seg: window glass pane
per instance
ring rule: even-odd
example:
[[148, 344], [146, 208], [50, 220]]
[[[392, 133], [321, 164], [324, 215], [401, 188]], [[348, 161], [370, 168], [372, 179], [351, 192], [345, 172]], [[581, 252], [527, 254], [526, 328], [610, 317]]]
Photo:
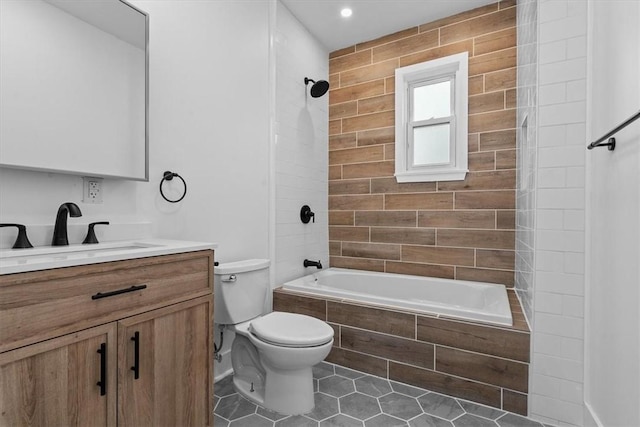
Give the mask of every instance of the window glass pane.
[[436, 125], [426, 126], [413, 129], [413, 166], [418, 166], [438, 164], [445, 164], [450, 163], [450, 123]]
[[447, 117], [451, 115], [451, 80], [417, 87], [413, 88], [413, 121], [426, 120], [436, 118]]

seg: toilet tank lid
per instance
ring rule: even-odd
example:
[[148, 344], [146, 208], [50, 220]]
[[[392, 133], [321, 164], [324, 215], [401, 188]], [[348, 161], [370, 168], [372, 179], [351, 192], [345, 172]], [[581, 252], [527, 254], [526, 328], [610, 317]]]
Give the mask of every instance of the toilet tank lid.
[[260, 270], [269, 267], [270, 263], [270, 259], [250, 259], [240, 261], [225, 263], [221, 263], [214, 268], [214, 274], [218, 274], [223, 275], [240, 273], [244, 272]]

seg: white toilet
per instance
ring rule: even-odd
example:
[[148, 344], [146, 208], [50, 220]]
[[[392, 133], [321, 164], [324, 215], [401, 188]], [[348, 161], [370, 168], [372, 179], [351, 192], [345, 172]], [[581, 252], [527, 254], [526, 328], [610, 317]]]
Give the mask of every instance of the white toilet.
[[234, 372], [233, 382], [236, 390], [246, 398], [270, 410], [289, 415], [308, 413], [314, 409], [314, 397], [312, 367], [323, 360], [330, 352], [333, 342], [334, 331], [328, 324], [318, 319], [305, 315], [281, 312], [264, 313], [264, 307], [269, 291], [269, 260], [261, 259], [248, 260], [221, 264], [215, 268], [214, 285], [214, 314], [216, 323], [226, 325], [236, 333], [231, 351], [232, 365]]

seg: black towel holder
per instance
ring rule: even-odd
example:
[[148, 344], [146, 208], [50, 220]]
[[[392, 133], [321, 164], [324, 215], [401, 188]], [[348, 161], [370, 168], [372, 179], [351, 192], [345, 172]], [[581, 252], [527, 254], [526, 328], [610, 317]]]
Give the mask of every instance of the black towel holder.
[[[591, 150], [597, 147], [607, 147], [609, 151], [614, 151], [616, 147], [616, 140], [612, 136], [636, 120], [640, 118], [640, 110], [616, 127], [607, 133], [597, 140], [588, 145], [586, 149]], [[606, 139], [607, 143], [603, 143]]]
[[[159, 189], [162, 196], [165, 200], [171, 203], [177, 203], [183, 200], [186, 195], [187, 191], [187, 185], [185, 180], [177, 173], [175, 173], [170, 171], [166, 171], [163, 173], [163, 177], [160, 183]], [[180, 198], [176, 200], [171, 200], [167, 198], [164, 194], [163, 189], [163, 185], [165, 181], [171, 181], [175, 177], [179, 178], [182, 182], [184, 186], [184, 192]]]

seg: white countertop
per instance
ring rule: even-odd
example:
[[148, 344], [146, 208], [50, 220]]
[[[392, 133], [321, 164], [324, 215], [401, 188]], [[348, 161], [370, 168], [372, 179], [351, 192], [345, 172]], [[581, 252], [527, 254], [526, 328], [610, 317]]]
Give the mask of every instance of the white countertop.
[[123, 260], [203, 250], [215, 249], [218, 245], [211, 243], [156, 239], [140, 239], [136, 240], [107, 242], [95, 244], [81, 244], [51, 247], [47, 246], [24, 249], [0, 249], [0, 275], [42, 270]]

